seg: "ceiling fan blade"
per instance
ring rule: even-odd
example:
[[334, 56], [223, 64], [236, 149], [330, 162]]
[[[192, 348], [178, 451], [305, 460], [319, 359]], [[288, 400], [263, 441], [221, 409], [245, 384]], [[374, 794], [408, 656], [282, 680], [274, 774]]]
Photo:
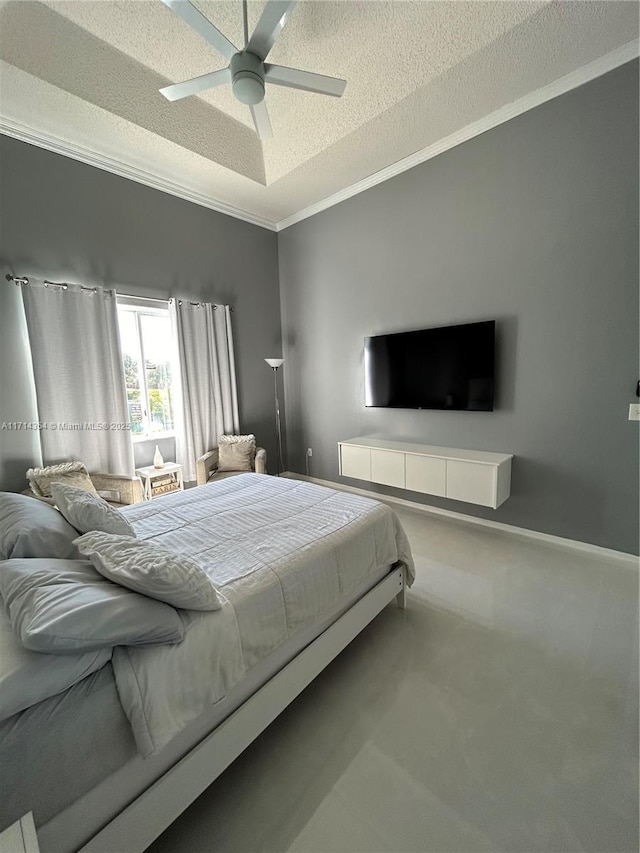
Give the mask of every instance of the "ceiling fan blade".
[[187, 0], [161, 0], [165, 5], [190, 26], [212, 46], [229, 60], [238, 50], [229, 39], [225, 36], [193, 5]]
[[230, 68], [223, 69], [200, 76], [187, 81], [170, 85], [160, 89], [160, 93], [169, 101], [175, 101], [230, 82], [232, 78]]
[[259, 103], [250, 107], [256, 131], [260, 139], [264, 140], [272, 138], [273, 133], [265, 101], [264, 100]]
[[285, 25], [296, 3], [296, 0], [269, 0], [247, 46], [247, 50], [264, 60], [270, 51]]
[[346, 86], [346, 81], [341, 79], [327, 76], [307, 71], [295, 69], [277, 65], [265, 64], [265, 81], [272, 84], [341, 98]]

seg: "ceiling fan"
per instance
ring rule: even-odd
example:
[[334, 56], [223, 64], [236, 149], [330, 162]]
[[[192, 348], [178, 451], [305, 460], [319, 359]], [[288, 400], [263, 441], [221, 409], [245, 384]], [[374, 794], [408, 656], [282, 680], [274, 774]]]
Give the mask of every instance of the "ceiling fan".
[[248, 33], [247, 0], [243, 0], [244, 38], [246, 44], [241, 51], [222, 33], [188, 0], [161, 0], [164, 4], [197, 32], [213, 47], [231, 61], [227, 68], [212, 72], [181, 83], [175, 83], [159, 90], [169, 101], [175, 101], [230, 82], [236, 99], [250, 107], [256, 131], [261, 140], [271, 138], [273, 134], [265, 102], [265, 83], [338, 97], [342, 95], [346, 86], [345, 80], [297, 69], [266, 63], [266, 58], [283, 29], [295, 5], [295, 0], [268, 0], [258, 24], [249, 39]]

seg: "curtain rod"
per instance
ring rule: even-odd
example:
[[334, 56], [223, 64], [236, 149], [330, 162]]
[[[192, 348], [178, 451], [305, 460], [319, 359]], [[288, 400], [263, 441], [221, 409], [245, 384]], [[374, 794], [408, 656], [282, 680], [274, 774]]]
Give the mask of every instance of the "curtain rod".
[[[30, 283], [28, 277], [18, 277], [7, 274], [5, 277], [7, 281], [12, 282], [17, 285], [27, 285]], [[58, 287], [65, 290], [69, 288], [69, 284], [64, 282], [55, 282], [45, 279], [43, 280], [44, 286], [49, 286]], [[97, 288], [80, 285], [80, 288], [85, 291], [92, 292], [97, 292]]]
[[[140, 299], [145, 301], [161, 303], [165, 305], [175, 297], [171, 297], [165, 299], [143, 296], [138, 296], [117, 292], [117, 295], [125, 297], [129, 299]], [[29, 285], [29, 277], [15, 276], [7, 273], [5, 277], [7, 281], [19, 285]], [[57, 283], [44, 279], [45, 286], [52, 286], [59, 287], [63, 289], [68, 289], [69, 285], [66, 283]], [[82, 290], [93, 292], [97, 292], [97, 288], [80, 285]], [[204, 304], [200, 302], [190, 302], [191, 305], [196, 306]], [[232, 313], [234, 310], [233, 306], [229, 306]], [[181, 305], [183, 300], [177, 300]], [[214, 309], [217, 307], [214, 303]]]

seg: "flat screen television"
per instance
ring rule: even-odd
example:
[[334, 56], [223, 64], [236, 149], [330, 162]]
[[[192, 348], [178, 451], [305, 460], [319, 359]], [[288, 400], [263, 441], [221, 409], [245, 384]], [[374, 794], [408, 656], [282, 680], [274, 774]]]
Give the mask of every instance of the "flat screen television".
[[493, 411], [495, 320], [368, 337], [365, 341], [365, 406], [372, 407], [481, 411]]

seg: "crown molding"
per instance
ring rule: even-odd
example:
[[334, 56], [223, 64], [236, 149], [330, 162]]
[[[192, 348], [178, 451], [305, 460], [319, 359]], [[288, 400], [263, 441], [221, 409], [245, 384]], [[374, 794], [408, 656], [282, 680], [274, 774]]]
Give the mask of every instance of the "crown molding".
[[635, 39], [582, 67], [502, 107], [446, 137], [298, 212], [277, 222], [262, 217], [214, 198], [163, 176], [40, 131], [19, 122], [0, 117], [0, 133], [79, 161], [215, 211], [275, 232], [279, 232], [396, 176], [530, 110], [566, 93], [635, 59], [640, 55], [640, 40]]
[[520, 115], [570, 91], [629, 62], [640, 55], [640, 40], [636, 39], [590, 63], [500, 108], [463, 128], [330, 196], [278, 222], [276, 231], [281, 231], [303, 220], [313, 216], [354, 196], [390, 179]]
[[215, 211], [247, 222], [272, 231], [277, 231], [277, 223], [216, 199], [173, 181], [163, 176], [113, 158], [85, 147], [65, 141], [53, 135], [33, 129], [24, 124], [0, 116], [0, 133], [125, 178]]

